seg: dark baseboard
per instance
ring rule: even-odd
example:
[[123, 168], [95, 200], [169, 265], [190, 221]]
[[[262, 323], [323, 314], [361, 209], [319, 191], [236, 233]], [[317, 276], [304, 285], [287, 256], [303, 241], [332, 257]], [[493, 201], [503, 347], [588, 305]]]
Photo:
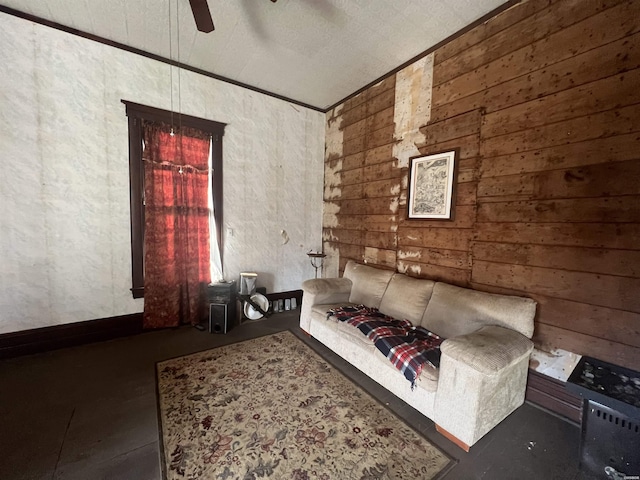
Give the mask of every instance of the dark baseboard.
[[[61, 348], [108, 340], [143, 333], [142, 312], [133, 314], [45, 327], [4, 334], [0, 334], [0, 359], [2, 359], [43, 352]], [[299, 308], [302, 300], [302, 290], [294, 290], [292, 291], [272, 293], [265, 295], [270, 301], [295, 297]]]
[[565, 387], [565, 382], [560, 381], [551, 377], [544, 375], [533, 370], [529, 370], [528, 381], [525, 399], [548, 410], [577, 423], [581, 423], [582, 407], [582, 399], [568, 392]]
[[74, 323], [51, 326], [4, 334], [0, 334], [0, 359], [43, 352], [56, 349], [112, 339], [142, 333], [142, 313], [132, 314]]

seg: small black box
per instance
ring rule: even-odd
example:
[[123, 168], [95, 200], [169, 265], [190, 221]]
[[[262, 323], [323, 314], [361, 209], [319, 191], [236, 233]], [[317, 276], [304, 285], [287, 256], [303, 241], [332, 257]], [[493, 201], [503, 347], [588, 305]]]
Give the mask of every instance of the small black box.
[[210, 303], [215, 303], [219, 304], [224, 303], [230, 303], [235, 300], [236, 292], [236, 281], [230, 281], [226, 282], [215, 283], [209, 284], [207, 288], [207, 298]]

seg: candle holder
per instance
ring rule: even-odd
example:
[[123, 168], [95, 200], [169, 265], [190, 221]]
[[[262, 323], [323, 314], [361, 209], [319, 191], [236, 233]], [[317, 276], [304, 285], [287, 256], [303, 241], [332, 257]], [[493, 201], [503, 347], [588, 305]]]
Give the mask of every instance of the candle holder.
[[314, 267], [315, 271], [315, 279], [319, 278], [317, 277], [318, 269], [322, 267], [324, 259], [327, 255], [321, 252], [316, 252], [310, 251], [306, 254], [309, 256], [311, 264]]

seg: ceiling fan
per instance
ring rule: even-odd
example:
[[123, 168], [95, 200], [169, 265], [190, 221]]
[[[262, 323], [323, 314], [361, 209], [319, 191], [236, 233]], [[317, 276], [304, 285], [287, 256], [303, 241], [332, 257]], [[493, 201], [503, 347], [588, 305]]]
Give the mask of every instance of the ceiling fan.
[[[192, 12], [193, 13], [197, 28], [197, 30], [205, 33], [209, 33], [215, 29], [211, 15], [208, 5], [207, 0], [189, 0]], [[277, 0], [271, 0], [274, 4]]]

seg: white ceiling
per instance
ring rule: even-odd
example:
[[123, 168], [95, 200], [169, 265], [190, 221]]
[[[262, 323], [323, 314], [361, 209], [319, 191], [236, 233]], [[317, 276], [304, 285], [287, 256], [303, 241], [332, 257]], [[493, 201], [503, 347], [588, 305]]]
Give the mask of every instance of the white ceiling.
[[208, 0], [216, 31], [206, 34], [197, 31], [187, 0], [0, 0], [1, 5], [179, 62], [322, 109], [327, 108], [387, 73], [503, 4], [505, 0], [278, 0], [276, 4], [268, 0]]

